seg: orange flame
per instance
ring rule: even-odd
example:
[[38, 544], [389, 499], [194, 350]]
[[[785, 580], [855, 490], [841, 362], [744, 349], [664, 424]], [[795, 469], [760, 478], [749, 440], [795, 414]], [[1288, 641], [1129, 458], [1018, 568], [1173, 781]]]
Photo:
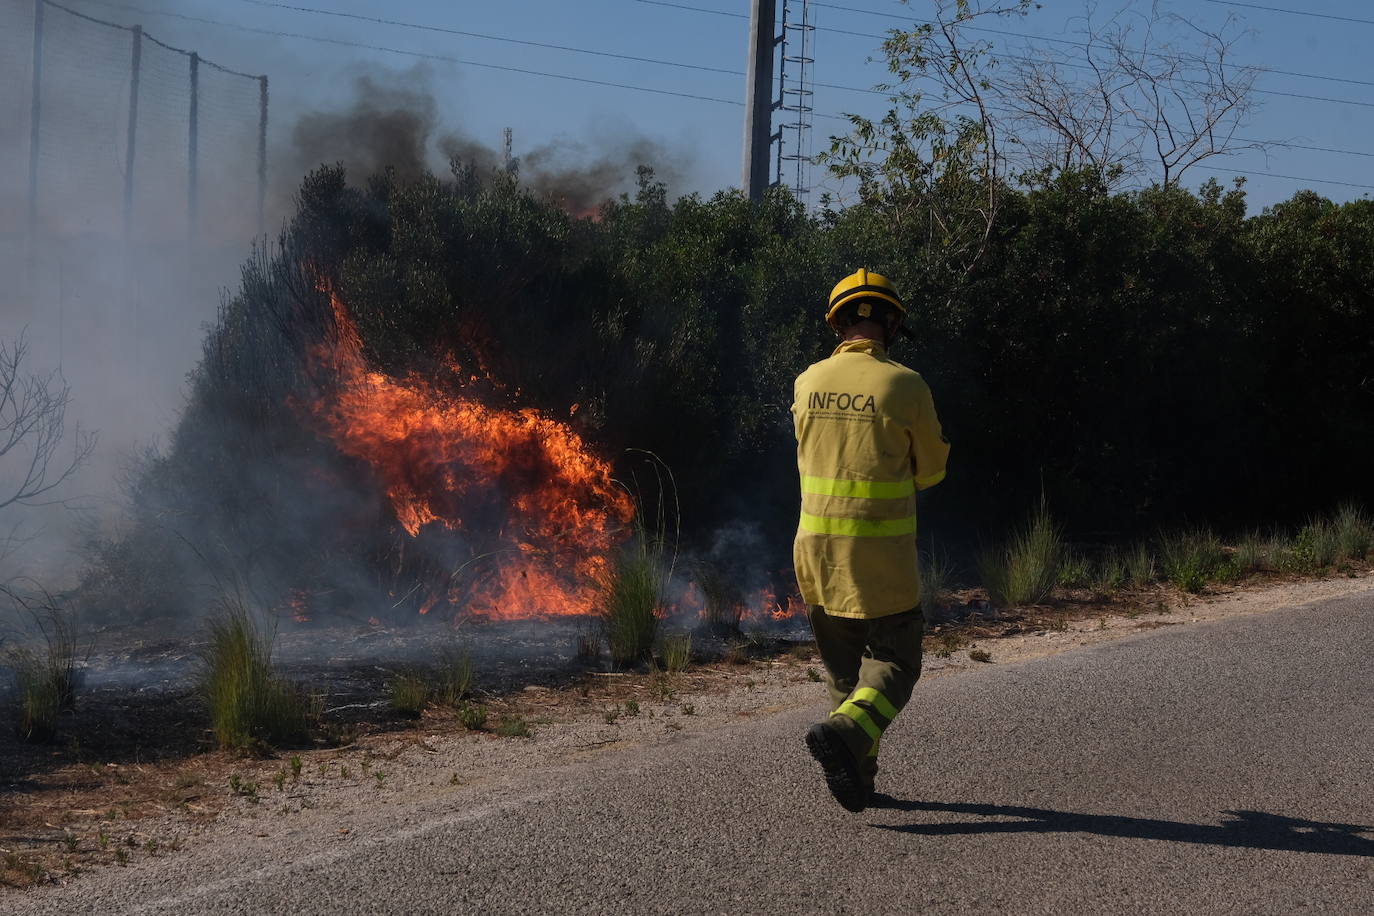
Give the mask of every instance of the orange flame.
[[[333, 373], [336, 393], [315, 404], [313, 411], [341, 453], [364, 460], [376, 475], [402, 528], [414, 539], [426, 528], [462, 533], [467, 556], [455, 557], [446, 580], [433, 583], [420, 611], [428, 614], [440, 601], [486, 617], [513, 618], [590, 613], [595, 609], [598, 577], [607, 569], [611, 553], [626, 537], [634, 508], [627, 494], [613, 482], [610, 464], [597, 456], [570, 426], [532, 409], [502, 409], [442, 389], [434, 381], [414, 374], [398, 380], [369, 366], [358, 331], [342, 299], [327, 285], [335, 320], [333, 330], [315, 356]], [[452, 380], [480, 379], [450, 361]]]

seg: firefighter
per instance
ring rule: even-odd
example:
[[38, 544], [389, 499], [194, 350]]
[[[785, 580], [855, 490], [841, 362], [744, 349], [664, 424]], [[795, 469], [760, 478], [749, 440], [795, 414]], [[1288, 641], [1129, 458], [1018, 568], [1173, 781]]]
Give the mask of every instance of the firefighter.
[[831, 293], [825, 320], [842, 340], [830, 357], [812, 365], [796, 379], [792, 409], [801, 483], [801, 515], [793, 550], [796, 575], [826, 673], [833, 713], [807, 730], [806, 742], [836, 800], [849, 811], [862, 811], [871, 799], [881, 735], [909, 699], [921, 671], [923, 626], [916, 540], [916, 492], [934, 486], [944, 479], [948, 450], [929, 389], [919, 374], [889, 358], [888, 349], [899, 332], [911, 336], [903, 323], [907, 312], [893, 284], [881, 275], [862, 268], [839, 282]]

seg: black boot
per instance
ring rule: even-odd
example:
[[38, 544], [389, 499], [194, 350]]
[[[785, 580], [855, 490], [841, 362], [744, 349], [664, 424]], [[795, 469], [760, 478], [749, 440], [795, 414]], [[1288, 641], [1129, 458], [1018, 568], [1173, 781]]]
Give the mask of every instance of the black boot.
[[858, 813], [868, 805], [872, 791], [872, 781], [866, 777], [861, 763], [848, 746], [839, 731], [827, 722], [812, 725], [806, 735], [806, 743], [811, 754], [822, 766], [827, 786], [834, 797], [847, 811]]

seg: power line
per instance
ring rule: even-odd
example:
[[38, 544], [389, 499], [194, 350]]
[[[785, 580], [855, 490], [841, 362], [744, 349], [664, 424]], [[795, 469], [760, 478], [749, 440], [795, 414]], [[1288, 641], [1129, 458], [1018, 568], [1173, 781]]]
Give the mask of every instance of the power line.
[[556, 50], [615, 59], [731, 75], [743, 75], [742, 71], [704, 65], [644, 57], [474, 32], [434, 25], [297, 5], [267, 0], [238, 0], [243, 3], [264, 7], [281, 9], [296, 12], [340, 18], [442, 34]]
[[[1092, 47], [1088, 42], [979, 26], [965, 26], [968, 30], [1007, 37], [1027, 39], [1032, 41], [1066, 45], [1082, 48]], [[1353, 85], [1374, 87], [1374, 81], [1286, 70], [1256, 65], [1250, 68], [1256, 72]], [[746, 15], [732, 13], [663, 0], [635, 0], [638, 2], [696, 12], [748, 19]], [[812, 0], [812, 5], [885, 18], [895, 22], [908, 22], [904, 18], [877, 11]], [[885, 41], [890, 36], [821, 26], [816, 26], [818, 31], [880, 41]], [[1273, 90], [1254, 89], [1258, 93], [1348, 104], [1374, 104], [1348, 100], [1285, 93]], [[1152, 56], [1168, 60], [1178, 59], [1155, 52], [1147, 52]], [[916, 24], [934, 24], [915, 19]], [[1223, 0], [1209, 0], [1209, 2], [1223, 2]]]
[[[529, 46], [627, 61], [695, 70], [733, 76], [745, 76], [744, 71], [619, 53], [460, 30], [447, 27], [289, 4], [270, 0], [238, 0], [242, 3], [303, 13], [341, 18], [444, 34]], [[819, 87], [853, 92], [882, 94], [879, 90], [835, 84], [815, 83]]]
[[1201, 165], [1194, 165], [1196, 169], [1244, 176], [1249, 175], [1255, 175], [1296, 181], [1329, 184], [1361, 189], [1374, 190], [1374, 185], [1363, 184], [1326, 179], [1286, 175], [1261, 171], [1228, 169]]
[[466, 60], [446, 55], [380, 46], [308, 34], [260, 28], [179, 13], [156, 10], [101, 0], [84, 0], [97, 5], [149, 15], [156, 15], [232, 29], [248, 33], [303, 40], [432, 60], [442, 61], [456, 64], [616, 88], [743, 107], [742, 101], [576, 76], [542, 71], [525, 68]]
[[1311, 17], [1350, 23], [1374, 25], [1374, 20], [1350, 17], [1310, 11], [1276, 7], [1245, 2], [1234, 2], [1234, 0], [1205, 0], [1213, 4], [1239, 7]]

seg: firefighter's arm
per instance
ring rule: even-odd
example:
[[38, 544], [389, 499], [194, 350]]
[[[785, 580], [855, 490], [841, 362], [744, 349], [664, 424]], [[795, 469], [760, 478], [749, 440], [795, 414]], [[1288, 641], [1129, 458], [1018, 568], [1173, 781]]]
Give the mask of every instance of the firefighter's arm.
[[947, 461], [950, 447], [943, 434], [941, 426], [929, 388], [922, 383], [917, 396], [917, 412], [911, 433], [913, 474], [916, 490], [922, 490], [935, 486], [945, 478]]

